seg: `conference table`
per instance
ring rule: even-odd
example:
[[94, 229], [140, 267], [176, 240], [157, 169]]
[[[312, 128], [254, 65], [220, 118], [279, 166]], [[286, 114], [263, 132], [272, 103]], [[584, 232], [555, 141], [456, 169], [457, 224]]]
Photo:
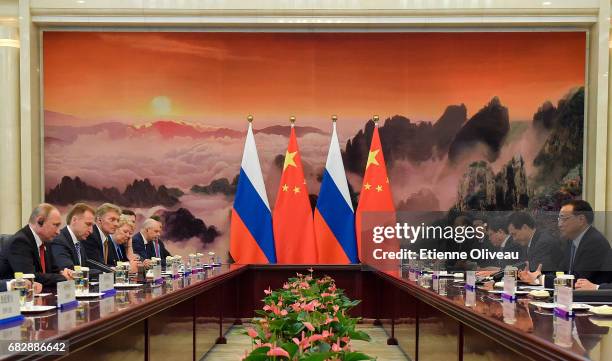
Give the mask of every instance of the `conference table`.
[[[170, 280], [157, 287], [145, 286], [118, 291], [114, 296], [80, 301], [78, 306], [64, 310], [56, 309], [39, 314], [28, 314], [23, 323], [0, 329], [0, 340], [21, 341], [68, 342], [68, 352], [61, 355], [51, 355], [47, 353], [3, 354], [0, 359], [15, 360], [61, 359], [66, 360], [199, 360], [217, 344], [226, 343], [225, 335], [230, 328], [254, 316], [254, 310], [262, 307], [263, 289], [278, 288], [289, 278], [312, 267], [316, 276], [328, 275], [334, 278], [339, 288], [343, 288], [350, 298], [363, 300], [351, 313], [384, 328], [388, 336], [387, 344], [399, 346], [408, 359], [417, 360], [612, 360], [612, 320], [598, 318], [586, 312], [578, 312], [574, 319], [558, 318], [549, 310], [529, 305], [529, 299], [520, 298], [515, 302], [503, 302], [498, 295], [484, 290], [466, 291], [459, 280], [449, 279], [442, 291], [434, 292], [431, 287], [423, 287], [401, 275], [391, 274], [363, 265], [221, 265], [197, 274]], [[38, 297], [37, 303], [54, 305], [55, 295]], [[243, 354], [236, 354], [238, 361]]]

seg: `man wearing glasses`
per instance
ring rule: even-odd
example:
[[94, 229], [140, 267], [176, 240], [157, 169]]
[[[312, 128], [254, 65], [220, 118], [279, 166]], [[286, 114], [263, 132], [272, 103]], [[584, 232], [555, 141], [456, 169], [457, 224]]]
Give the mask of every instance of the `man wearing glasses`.
[[[564, 204], [559, 212], [558, 225], [561, 237], [567, 241], [565, 251], [556, 270], [574, 275], [576, 279], [585, 279], [594, 284], [605, 282], [607, 277], [606, 273], [601, 271], [603, 267], [610, 249], [610, 245], [606, 238], [593, 225], [594, 213], [589, 203], [582, 200], [573, 200]], [[539, 266], [533, 273], [529, 269], [529, 264], [523, 271], [519, 272], [519, 276], [522, 281], [533, 284], [544, 284], [548, 288], [552, 288], [554, 273], [543, 274]]]

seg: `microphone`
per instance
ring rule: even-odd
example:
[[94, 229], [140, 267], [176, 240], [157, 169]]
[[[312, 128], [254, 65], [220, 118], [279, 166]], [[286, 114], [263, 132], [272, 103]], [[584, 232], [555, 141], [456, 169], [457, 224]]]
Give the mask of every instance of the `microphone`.
[[87, 259], [86, 262], [88, 265], [94, 268], [96, 268], [102, 271], [107, 273], [109, 272], [114, 273], [114, 270], [106, 265], [96, 261], [92, 259]]

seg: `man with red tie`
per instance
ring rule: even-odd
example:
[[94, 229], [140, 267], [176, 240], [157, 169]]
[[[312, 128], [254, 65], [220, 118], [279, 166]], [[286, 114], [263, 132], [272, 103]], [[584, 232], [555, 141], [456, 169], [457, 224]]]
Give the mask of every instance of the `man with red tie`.
[[43, 203], [33, 209], [27, 225], [13, 235], [9, 243], [0, 254], [0, 278], [13, 278], [15, 272], [31, 273], [35, 274], [35, 281], [46, 287], [53, 286], [57, 283], [72, 278], [72, 270], [64, 269], [57, 273], [52, 273], [53, 263], [53, 257], [48, 246], [59, 233], [61, 224], [61, 214], [53, 205]]

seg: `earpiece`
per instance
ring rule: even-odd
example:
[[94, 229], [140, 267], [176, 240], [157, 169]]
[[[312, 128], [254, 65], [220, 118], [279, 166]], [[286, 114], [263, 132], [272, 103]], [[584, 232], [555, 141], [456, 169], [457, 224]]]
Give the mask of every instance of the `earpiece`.
[[43, 227], [42, 226], [44, 225], [44, 221], [41, 217], [37, 222], [39, 226]]

